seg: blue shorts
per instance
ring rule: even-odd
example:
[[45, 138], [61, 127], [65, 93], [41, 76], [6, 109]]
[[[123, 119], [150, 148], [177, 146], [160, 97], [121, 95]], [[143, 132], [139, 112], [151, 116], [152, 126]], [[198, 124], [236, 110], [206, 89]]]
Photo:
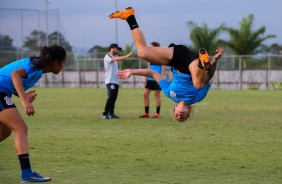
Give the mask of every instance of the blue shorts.
[[5, 93], [1, 92], [0, 93], [0, 111], [1, 111], [5, 109], [12, 108], [16, 107], [14, 103], [12, 102], [10, 97], [8, 97]]

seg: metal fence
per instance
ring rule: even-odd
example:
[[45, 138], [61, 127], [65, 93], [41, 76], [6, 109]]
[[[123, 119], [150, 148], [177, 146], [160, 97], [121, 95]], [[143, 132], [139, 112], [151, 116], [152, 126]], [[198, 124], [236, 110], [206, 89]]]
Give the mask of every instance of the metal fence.
[[[212, 80], [212, 87], [218, 89], [282, 89], [282, 55], [270, 55], [268, 56], [223, 56], [218, 63], [216, 73]], [[104, 79], [104, 68], [103, 57], [105, 53], [92, 54], [90, 57], [76, 57], [73, 53], [69, 53], [68, 58], [63, 71], [57, 75], [51, 74], [45, 74], [38, 83], [39, 86], [48, 87], [97, 88], [105, 88]], [[133, 57], [119, 63], [119, 67], [121, 70], [127, 68], [147, 68], [147, 62], [136, 57]], [[140, 76], [133, 76], [128, 79], [120, 81], [120, 87], [135, 88], [143, 87], [144, 77]], [[0, 53], [0, 67], [12, 61], [19, 59], [22, 55], [15, 52], [11, 53]], [[170, 67], [166, 67], [166, 78], [170, 80], [172, 79]], [[27, 57], [32, 55], [36, 55], [36, 53], [25, 52], [22, 56]]]

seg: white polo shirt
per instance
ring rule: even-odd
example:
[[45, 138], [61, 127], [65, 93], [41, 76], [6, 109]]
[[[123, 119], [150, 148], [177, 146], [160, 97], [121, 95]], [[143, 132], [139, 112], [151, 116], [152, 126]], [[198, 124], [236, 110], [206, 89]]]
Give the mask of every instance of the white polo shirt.
[[105, 77], [105, 84], [113, 83], [114, 84], [119, 84], [118, 71], [118, 62], [116, 61], [111, 61], [114, 56], [110, 55], [112, 54], [109, 54], [109, 53], [105, 55], [104, 60]]

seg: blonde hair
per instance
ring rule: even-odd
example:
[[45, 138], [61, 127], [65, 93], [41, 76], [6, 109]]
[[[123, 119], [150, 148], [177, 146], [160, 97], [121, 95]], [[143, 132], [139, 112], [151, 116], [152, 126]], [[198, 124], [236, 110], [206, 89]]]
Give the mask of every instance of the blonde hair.
[[190, 116], [193, 111], [194, 111], [194, 107], [196, 106], [193, 105], [189, 105], [189, 113], [186, 115], [188, 116], [182, 119], [178, 119], [174, 116], [175, 108], [173, 108], [172, 114], [172, 118], [176, 120], [177, 122], [181, 123], [185, 121], [189, 118], [190, 120]]

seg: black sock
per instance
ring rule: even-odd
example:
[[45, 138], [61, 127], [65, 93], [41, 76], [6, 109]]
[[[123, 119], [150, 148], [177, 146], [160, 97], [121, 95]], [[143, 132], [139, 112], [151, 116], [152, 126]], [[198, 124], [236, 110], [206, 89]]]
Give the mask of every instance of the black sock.
[[160, 114], [160, 106], [157, 106], [156, 109], [156, 113]]
[[145, 113], [149, 114], [149, 106], [145, 106]]
[[132, 30], [139, 27], [136, 20], [134, 15], [130, 15], [126, 20], [129, 25], [130, 29]]
[[29, 154], [20, 154], [22, 155], [18, 155], [19, 160], [20, 162], [21, 168], [22, 170], [26, 169], [30, 169], [31, 168], [29, 158]]

